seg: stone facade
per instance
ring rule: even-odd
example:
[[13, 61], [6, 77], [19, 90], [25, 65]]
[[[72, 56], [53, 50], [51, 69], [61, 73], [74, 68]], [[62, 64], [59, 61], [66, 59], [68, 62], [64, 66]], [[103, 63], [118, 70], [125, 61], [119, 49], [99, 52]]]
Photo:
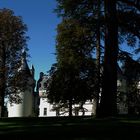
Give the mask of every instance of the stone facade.
[[[46, 91], [47, 79], [48, 79], [47, 75], [46, 75], [42, 73], [40, 73], [40, 77], [37, 83], [38, 87], [37, 85], [38, 88], [37, 88], [39, 95], [40, 102], [39, 107], [39, 117], [54, 116], [68, 116], [68, 109], [66, 108], [64, 108], [58, 111], [54, 109], [55, 107], [56, 109], [57, 105], [51, 104], [48, 102]], [[79, 109], [80, 107], [80, 105], [76, 104], [72, 106], [73, 108], [73, 114], [74, 116], [89, 115], [93, 115], [91, 114], [95, 113], [95, 109], [93, 112], [93, 108], [94, 100], [92, 101], [88, 101], [83, 105], [83, 109]]]
[[[58, 112], [55, 110], [54, 109], [57, 105], [50, 104], [47, 99], [46, 88], [47, 80], [48, 78], [46, 74], [41, 73], [40, 79], [38, 81], [38, 85], [40, 85], [40, 87], [38, 89], [40, 102], [39, 109], [39, 117], [54, 116], [68, 116], [68, 109], [66, 108], [62, 109]], [[127, 88], [126, 84], [126, 80], [122, 73], [120, 69], [118, 71], [118, 78], [117, 82], [118, 92], [118, 101], [117, 106], [118, 110], [118, 114], [126, 114], [128, 113], [128, 109], [126, 101], [127, 99], [126, 94]], [[76, 104], [72, 106], [73, 110], [73, 116], [91, 115], [96, 115], [96, 100], [94, 99], [91, 101], [86, 101], [84, 105], [83, 103], [83, 109], [80, 109], [80, 105]], [[121, 98], [122, 100], [119, 99]]]

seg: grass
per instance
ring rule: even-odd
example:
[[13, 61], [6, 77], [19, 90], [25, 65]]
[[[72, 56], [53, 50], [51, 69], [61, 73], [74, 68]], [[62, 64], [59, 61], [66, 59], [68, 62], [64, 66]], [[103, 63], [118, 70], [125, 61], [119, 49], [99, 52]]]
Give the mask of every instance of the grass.
[[127, 140], [139, 140], [140, 138], [140, 119], [138, 118], [111, 118], [99, 119], [95, 119], [91, 117], [70, 117], [72, 118], [66, 117], [49, 117], [45, 118], [1, 118], [0, 121], [0, 138], [11, 139], [19, 140], [23, 140], [29, 138], [29, 137], [33, 139], [45, 139], [50, 140], [55, 139], [55, 140], [59, 139], [64, 140]]

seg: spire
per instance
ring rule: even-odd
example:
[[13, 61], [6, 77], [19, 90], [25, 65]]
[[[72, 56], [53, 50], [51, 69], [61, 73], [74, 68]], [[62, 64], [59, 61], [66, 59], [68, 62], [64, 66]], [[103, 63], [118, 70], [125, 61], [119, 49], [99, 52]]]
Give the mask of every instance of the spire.
[[25, 70], [29, 69], [26, 58], [26, 53], [27, 52], [23, 51], [22, 56], [21, 66], [21, 70]]
[[30, 72], [27, 62], [26, 57], [27, 57], [26, 52], [24, 49], [22, 52], [21, 65], [19, 69], [19, 71]]
[[26, 59], [26, 51], [24, 50], [23, 49], [22, 54], [23, 59]]
[[33, 78], [34, 78], [35, 73], [35, 69], [33, 65], [32, 63], [30, 71]]

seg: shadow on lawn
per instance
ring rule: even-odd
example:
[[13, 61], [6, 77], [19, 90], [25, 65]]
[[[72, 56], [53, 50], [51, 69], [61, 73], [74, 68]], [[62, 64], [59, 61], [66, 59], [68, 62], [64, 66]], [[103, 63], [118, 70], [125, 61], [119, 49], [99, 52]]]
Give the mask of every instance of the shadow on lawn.
[[2, 140], [7, 139], [12, 140], [10, 139], [19, 140], [24, 140], [29, 139], [38, 140], [42, 139], [47, 140], [126, 140], [124, 139], [131, 140], [139, 140], [140, 138], [140, 119], [128, 119], [124, 118], [120, 119], [116, 118], [98, 119], [94, 119], [90, 117], [71, 117], [73, 118], [65, 117], [61, 117], [53, 118], [55, 117], [51, 117], [49, 118], [10, 118], [0, 119], [0, 139]]

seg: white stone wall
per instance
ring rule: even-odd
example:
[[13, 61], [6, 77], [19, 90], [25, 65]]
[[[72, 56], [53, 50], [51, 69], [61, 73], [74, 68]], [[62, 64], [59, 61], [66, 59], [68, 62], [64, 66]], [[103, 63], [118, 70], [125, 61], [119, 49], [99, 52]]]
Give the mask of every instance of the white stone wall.
[[140, 80], [138, 83], [138, 88], [140, 91]]
[[[43, 117], [56, 116], [56, 111], [53, 110], [53, 105], [47, 102], [47, 98], [44, 98], [40, 97], [39, 113], [39, 117]], [[83, 107], [85, 110], [84, 116], [85, 115], [91, 115], [95, 113], [95, 109], [93, 113], [93, 103], [89, 101], [87, 101], [83, 106]], [[68, 113], [68, 109], [66, 109], [67, 111], [65, 113], [61, 111], [59, 112], [60, 116], [66, 116], [70, 115]], [[78, 105], [73, 105], [73, 116], [75, 116], [74, 108], [80, 106]], [[81, 112], [80, 110], [78, 113], [78, 116], [82, 116], [83, 114], [82, 110]]]
[[8, 113], [8, 117], [27, 117], [32, 116], [33, 112], [33, 93], [32, 88], [29, 88], [29, 89], [24, 92], [23, 92], [19, 94], [21, 99], [22, 99], [21, 102], [22, 103], [12, 103], [8, 102], [7, 105]]
[[[54, 111], [52, 111], [53, 105], [51, 105], [51, 104], [47, 102], [47, 98], [40, 98], [39, 112], [39, 117], [53, 116], [56, 116], [56, 112]], [[45, 110], [46, 108], [46, 112], [45, 114]]]

